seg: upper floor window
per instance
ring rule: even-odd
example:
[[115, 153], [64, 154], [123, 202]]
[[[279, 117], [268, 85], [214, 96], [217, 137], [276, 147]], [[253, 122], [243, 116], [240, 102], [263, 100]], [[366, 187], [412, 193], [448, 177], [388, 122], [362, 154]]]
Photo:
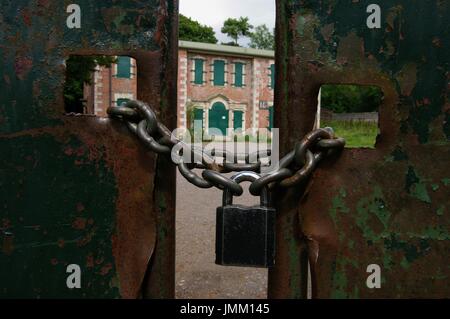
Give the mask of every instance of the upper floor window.
[[201, 85], [205, 84], [204, 83], [204, 60], [199, 58], [195, 59], [194, 60], [194, 81], [193, 79], [194, 84]]
[[270, 88], [273, 89], [274, 89], [275, 85], [275, 64], [271, 64], [270, 69]]
[[117, 59], [117, 75], [116, 73], [117, 78], [131, 78], [131, 59], [132, 58], [128, 57], [119, 56]]
[[225, 61], [221, 60], [215, 60], [213, 64], [213, 69], [214, 67], [213, 74], [213, 82], [214, 86], [225, 86], [226, 83], [225, 78], [225, 65], [226, 65]]
[[241, 62], [236, 62], [234, 65], [234, 86], [237, 87], [244, 87], [245, 85], [245, 64]]

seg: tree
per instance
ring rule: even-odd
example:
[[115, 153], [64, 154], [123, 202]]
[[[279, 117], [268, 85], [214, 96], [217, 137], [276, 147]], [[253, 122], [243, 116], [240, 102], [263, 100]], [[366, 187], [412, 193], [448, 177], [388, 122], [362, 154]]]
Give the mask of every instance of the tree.
[[347, 85], [324, 85], [322, 88], [322, 107], [336, 113], [352, 113], [373, 112], [378, 111], [378, 107], [381, 105], [383, 98], [383, 92], [379, 87], [369, 86]]
[[179, 17], [179, 39], [187, 41], [200, 42], [216, 44], [218, 41], [215, 35], [213, 28], [205, 25], [203, 25], [196, 21], [192, 19], [180, 14]]
[[238, 46], [238, 41], [239, 37], [247, 37], [251, 35], [251, 31], [253, 27], [249, 22], [249, 18], [247, 17], [240, 17], [239, 19], [229, 18], [225, 21], [223, 26], [221, 30], [222, 33], [226, 34], [231, 38], [234, 40], [234, 44]]
[[92, 73], [95, 72], [97, 66], [110, 67], [112, 63], [116, 63], [116, 58], [112, 56], [71, 56], [66, 62], [66, 80], [64, 88], [64, 93], [65, 109], [67, 113], [83, 113], [83, 92], [84, 84], [91, 84]]
[[249, 46], [252, 48], [268, 50], [274, 50], [275, 48], [275, 41], [274, 32], [270, 32], [269, 27], [268, 29], [267, 25], [263, 24], [256, 27], [255, 30], [250, 36], [251, 41]]
[[239, 44], [237, 44], [233, 41], [229, 42], [221, 42], [221, 45], [232, 46], [240, 47], [239, 46]]

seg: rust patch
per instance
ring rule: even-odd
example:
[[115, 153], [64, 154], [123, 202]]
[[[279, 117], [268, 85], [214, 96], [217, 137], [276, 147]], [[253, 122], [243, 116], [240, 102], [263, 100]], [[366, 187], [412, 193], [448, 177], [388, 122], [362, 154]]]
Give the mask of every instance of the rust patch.
[[86, 218], [77, 218], [72, 224], [73, 229], [82, 230], [86, 228], [86, 222], [87, 222]]
[[17, 77], [21, 80], [25, 80], [25, 79], [32, 68], [33, 66], [33, 61], [31, 58], [27, 57], [22, 57], [20, 56], [16, 58], [15, 65], [15, 72]]

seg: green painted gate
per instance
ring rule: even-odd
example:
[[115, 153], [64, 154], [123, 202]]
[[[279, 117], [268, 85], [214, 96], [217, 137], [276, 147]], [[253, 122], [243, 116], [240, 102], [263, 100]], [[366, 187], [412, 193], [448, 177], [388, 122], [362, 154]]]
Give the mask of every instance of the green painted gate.
[[[81, 28], [67, 28], [67, 3], [59, 0], [35, 1], [3, 1], [0, 23], [0, 239], [0, 297], [61, 298], [168, 298], [174, 296], [174, 263], [175, 169], [165, 158], [155, 156], [139, 144], [121, 123], [92, 117], [63, 115], [64, 61], [72, 54], [128, 55], [138, 60], [138, 98], [159, 108], [162, 121], [173, 129], [176, 123], [177, 43], [177, 1], [77, 1], [82, 13]], [[387, 0], [380, 3], [380, 29], [367, 12], [373, 1], [277, 0], [277, 54], [275, 126], [280, 127], [282, 153], [288, 152], [314, 125], [318, 95], [321, 85], [331, 83], [376, 85], [383, 89], [385, 98], [380, 110], [380, 135], [375, 149], [347, 149], [340, 156], [322, 163], [308, 186], [276, 194], [278, 238], [276, 266], [269, 273], [269, 298], [306, 298], [309, 261], [314, 298], [357, 298], [448, 297], [450, 293], [450, 257], [448, 251], [450, 236], [449, 196], [450, 120], [448, 93], [449, 41], [448, 30], [449, 2], [435, 0]], [[221, 102], [210, 111], [209, 123], [225, 133], [228, 126], [228, 113]], [[68, 265], [80, 266], [82, 290], [67, 287]], [[367, 286], [368, 266], [376, 264], [381, 268], [381, 288], [373, 289]]]
[[[448, 298], [450, 294], [450, 165], [450, 120], [448, 76], [450, 57], [450, 41], [448, 25], [450, 6], [448, 1], [428, 0], [342, 1], [324, 0], [277, 0], [277, 43], [275, 108], [275, 126], [280, 127], [282, 156], [314, 126], [318, 93], [324, 83], [374, 85], [383, 89], [384, 101], [380, 108], [380, 130], [375, 149], [346, 149], [340, 156], [322, 163], [311, 180], [309, 187], [278, 194], [278, 242], [276, 267], [270, 271], [269, 296], [275, 298], [305, 298], [307, 293], [308, 260], [311, 266], [313, 297], [320, 298]], [[374, 288], [366, 283], [371, 273], [371, 265], [380, 266], [381, 288]]]
[[[65, 78], [65, 61], [72, 55], [126, 55], [136, 59], [138, 66], [138, 98], [158, 108], [165, 123], [172, 128], [176, 126], [177, 31], [178, 1], [100, 1], [80, 0], [69, 6], [71, 2], [56, 0], [38, 1], [2, 1], [0, 27], [0, 298], [168, 298], [174, 296], [174, 252], [175, 168], [146, 150], [120, 122], [88, 116], [64, 116], [63, 90]], [[73, 268], [69, 265], [77, 265], [81, 272], [81, 289], [70, 287], [66, 284]], [[77, 12], [80, 19], [77, 27]]]
[[[220, 133], [221, 135], [226, 136], [229, 122], [229, 115], [228, 111], [223, 103], [219, 102], [215, 102], [209, 112], [209, 130], [213, 129], [214, 133], [215, 134]], [[212, 134], [210, 131], [210, 135]]]

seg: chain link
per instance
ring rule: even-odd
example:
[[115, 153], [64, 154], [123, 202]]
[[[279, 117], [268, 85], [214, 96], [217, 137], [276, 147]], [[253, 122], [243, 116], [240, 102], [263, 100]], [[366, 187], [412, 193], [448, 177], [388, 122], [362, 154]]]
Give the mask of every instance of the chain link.
[[[224, 175], [225, 173], [246, 171], [260, 173], [262, 165], [261, 159], [270, 158], [271, 154], [269, 150], [246, 154], [233, 153], [225, 150], [212, 149], [209, 153], [202, 149], [179, 140], [172, 133], [163, 123], [158, 120], [156, 113], [148, 104], [135, 100], [124, 103], [119, 107], [111, 107], [106, 111], [111, 118], [119, 119], [125, 122], [130, 131], [137, 136], [148, 149], [158, 154], [168, 155], [172, 154], [172, 160], [177, 166], [182, 176], [195, 186], [206, 189], [216, 187], [222, 190], [228, 190], [235, 196], [243, 195], [243, 188], [235, 181]], [[332, 128], [316, 129], [308, 134], [296, 144], [294, 149], [279, 161], [278, 168], [265, 174], [251, 183], [250, 193], [258, 197], [265, 188], [272, 188], [276, 186], [285, 187], [294, 187], [306, 181], [314, 171], [321, 160], [335, 152], [342, 150], [345, 145], [345, 139], [336, 137]], [[192, 159], [198, 159], [202, 162], [185, 163], [183, 156], [189, 152]], [[198, 176], [192, 169], [203, 169], [202, 176]], [[217, 156], [223, 158], [223, 164], [217, 163]], [[238, 163], [242, 160], [246, 163]], [[233, 158], [233, 162], [228, 161]], [[251, 162], [256, 159], [256, 163]]]

